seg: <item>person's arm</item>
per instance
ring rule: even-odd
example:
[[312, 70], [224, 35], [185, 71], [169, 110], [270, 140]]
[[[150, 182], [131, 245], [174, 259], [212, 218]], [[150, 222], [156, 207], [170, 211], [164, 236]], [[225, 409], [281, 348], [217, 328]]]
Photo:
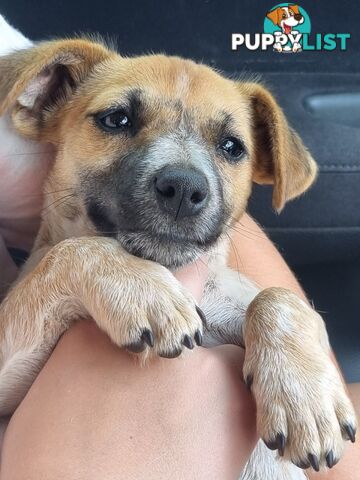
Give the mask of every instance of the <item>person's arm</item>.
[[262, 288], [275, 287], [283, 287], [291, 290], [302, 298], [306, 300], [306, 297], [301, 287], [297, 281], [293, 273], [287, 265], [278, 251], [257, 223], [248, 215], [244, 215], [233, 229], [231, 237], [230, 256], [229, 262], [231, 267], [238, 270]]

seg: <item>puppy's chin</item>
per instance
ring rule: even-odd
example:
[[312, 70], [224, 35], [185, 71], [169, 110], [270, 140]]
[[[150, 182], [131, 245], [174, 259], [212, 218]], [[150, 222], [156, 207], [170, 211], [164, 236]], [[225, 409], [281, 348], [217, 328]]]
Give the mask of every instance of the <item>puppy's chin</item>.
[[206, 252], [211, 245], [215, 243], [215, 238], [208, 242], [204, 242], [204, 245], [198, 245], [182, 239], [172, 239], [162, 235], [156, 235], [143, 232], [126, 232], [117, 235], [117, 239], [124, 249], [131, 254], [160, 264], [172, 270], [180, 268], [193, 262]]

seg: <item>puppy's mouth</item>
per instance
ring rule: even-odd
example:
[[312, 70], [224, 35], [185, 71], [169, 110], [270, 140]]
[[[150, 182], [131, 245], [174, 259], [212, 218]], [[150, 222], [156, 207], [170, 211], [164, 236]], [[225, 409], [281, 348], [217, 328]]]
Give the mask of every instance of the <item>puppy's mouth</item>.
[[159, 263], [168, 268], [175, 269], [191, 263], [208, 251], [216, 244], [225, 229], [228, 214], [222, 202], [216, 202], [213, 208], [206, 209], [201, 214], [180, 218], [175, 218], [158, 207], [156, 200], [151, 196], [147, 197], [144, 193], [140, 198], [123, 197], [120, 202], [116, 196], [113, 202], [111, 197], [106, 199], [99, 197], [95, 198], [87, 196], [86, 205], [87, 214], [98, 234], [108, 236], [117, 240], [126, 251], [133, 255]]
[[145, 259], [154, 261], [163, 265], [168, 268], [173, 269], [179, 268], [193, 262], [215, 245], [221, 234], [220, 230], [204, 239], [192, 238], [176, 234], [170, 234], [142, 231], [129, 231], [117, 232], [116, 238], [123, 247], [127, 251], [131, 254]]
[[288, 25], [285, 22], [283, 26], [284, 26], [285, 35], [286, 34], [290, 34], [292, 30], [292, 26]]
[[207, 176], [199, 169], [169, 165], [145, 175], [143, 169], [148, 173], [149, 166], [145, 165], [138, 171], [142, 164], [140, 159], [134, 168], [133, 162], [124, 170], [124, 165], [119, 173], [109, 172], [100, 177], [86, 179], [83, 183], [85, 208], [88, 216], [99, 234], [114, 237], [130, 254], [159, 263], [172, 269], [189, 264], [205, 253], [217, 242], [225, 227], [230, 211], [223, 199], [222, 185], [219, 178], [213, 173]]

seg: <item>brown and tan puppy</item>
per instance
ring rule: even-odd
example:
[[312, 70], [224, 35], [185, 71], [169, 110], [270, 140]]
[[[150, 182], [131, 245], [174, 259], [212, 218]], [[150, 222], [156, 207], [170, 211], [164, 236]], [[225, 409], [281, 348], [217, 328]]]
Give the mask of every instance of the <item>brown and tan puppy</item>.
[[[291, 292], [276, 288], [262, 291], [226, 267], [227, 239], [231, 225], [244, 213], [253, 181], [274, 185], [273, 206], [280, 211], [288, 200], [306, 191], [316, 176], [316, 164], [286, 120], [271, 94], [260, 85], [229, 80], [207, 67], [181, 58], [158, 55], [124, 59], [106, 46], [86, 40], [68, 40], [43, 43], [0, 59], [0, 112], [10, 112], [16, 129], [26, 137], [56, 146], [57, 158], [47, 181], [43, 220], [34, 248], [21, 277], [0, 307], [0, 414], [13, 413], [61, 335], [75, 319], [90, 315], [115, 343], [132, 351], [174, 357], [204, 340], [204, 344], [233, 343], [246, 346], [244, 376], [257, 401], [258, 433], [270, 449], [260, 442], [242, 475], [242, 479], [304, 479], [302, 468], [333, 466], [343, 453], [344, 440], [355, 439], [356, 417], [337, 371], [329, 357], [329, 347], [324, 324], [319, 315]], [[190, 295], [168, 271], [193, 261], [206, 252], [210, 257], [210, 274], [202, 305], [208, 323]], [[277, 461], [274, 450], [289, 461]]]

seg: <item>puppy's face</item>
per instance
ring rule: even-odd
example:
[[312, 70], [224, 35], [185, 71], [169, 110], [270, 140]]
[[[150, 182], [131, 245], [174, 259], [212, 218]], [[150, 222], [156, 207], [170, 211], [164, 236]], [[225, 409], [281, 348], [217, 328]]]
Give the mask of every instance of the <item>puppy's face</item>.
[[[302, 192], [313, 180], [316, 170], [313, 161], [296, 135], [290, 130], [279, 107], [268, 92], [257, 84], [243, 84], [226, 79], [208, 67], [175, 57], [151, 56], [125, 59], [98, 44], [77, 40], [44, 44], [28, 52], [20, 52], [0, 62], [0, 70], [7, 79], [0, 88], [4, 106], [14, 105], [13, 120], [18, 129], [25, 135], [55, 144], [58, 148], [57, 158], [47, 186], [49, 208], [52, 214], [47, 216], [49, 242], [56, 242], [67, 236], [100, 234], [114, 237], [131, 253], [174, 267], [190, 262], [213, 246], [218, 240], [244, 212], [253, 179], [261, 183], [275, 183], [274, 206], [280, 210], [286, 200]], [[285, 155], [296, 155], [291, 159], [286, 159]], [[40, 57], [44, 65], [37, 66]]]
[[274, 24], [279, 26], [287, 34], [291, 33], [294, 27], [304, 22], [304, 18], [300, 12], [298, 5], [294, 5], [286, 7], [280, 7], [276, 9], [269, 12], [267, 16]]
[[83, 84], [62, 114], [60, 140], [64, 147], [58, 158], [54, 181], [59, 185], [58, 176], [66, 174], [66, 187], [73, 187], [77, 195], [69, 202], [75, 206], [73, 220], [86, 215], [100, 234], [114, 236], [130, 252], [172, 266], [188, 262], [213, 245], [244, 208], [250, 191], [252, 169], [250, 160], [252, 149], [250, 105], [233, 83], [226, 80], [208, 68], [183, 59], [161, 56], [153, 56], [131, 59], [113, 59], [96, 72]]

